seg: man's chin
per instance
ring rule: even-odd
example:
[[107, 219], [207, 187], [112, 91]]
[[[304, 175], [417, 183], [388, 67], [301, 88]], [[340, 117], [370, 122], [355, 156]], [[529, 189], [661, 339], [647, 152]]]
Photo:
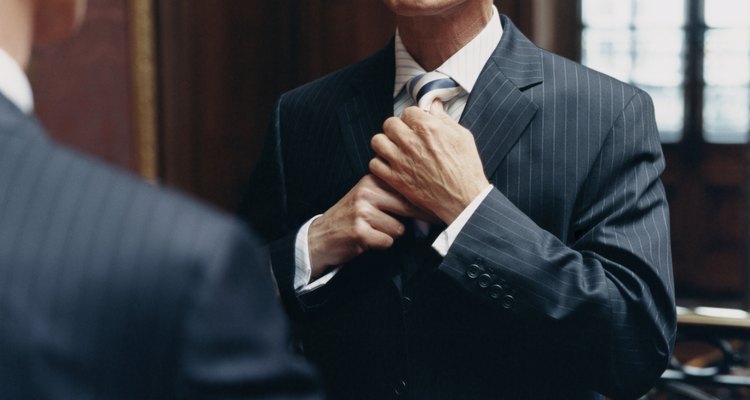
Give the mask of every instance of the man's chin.
[[384, 0], [385, 5], [395, 14], [402, 17], [436, 16], [444, 13], [465, 2], [465, 0]]

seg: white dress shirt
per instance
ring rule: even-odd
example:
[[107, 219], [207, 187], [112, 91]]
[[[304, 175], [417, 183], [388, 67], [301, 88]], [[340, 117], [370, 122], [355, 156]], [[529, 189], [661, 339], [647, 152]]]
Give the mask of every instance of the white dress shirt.
[[2, 49], [0, 49], [0, 93], [23, 112], [30, 115], [33, 111], [33, 96], [30, 84], [27, 77], [22, 69], [10, 55]]
[[[493, 15], [489, 22], [479, 34], [435, 70], [450, 77], [460, 85], [463, 91], [445, 105], [446, 112], [455, 120], [459, 119], [466, 105], [469, 95], [473, 89], [484, 66], [489, 60], [501, 39], [503, 31], [497, 9], [493, 5]], [[393, 94], [394, 98], [394, 115], [400, 117], [405, 108], [416, 104], [404, 88], [405, 84], [413, 77], [426, 72], [413, 58], [406, 49], [397, 30], [395, 40], [396, 75]], [[310, 284], [311, 264], [308, 243], [308, 233], [311, 223], [321, 215], [314, 217], [301, 227], [296, 237], [295, 259], [296, 265], [294, 286], [298, 293], [310, 292], [326, 284], [338, 271], [338, 267]], [[456, 237], [481, 203], [492, 190], [492, 185], [488, 185], [463, 211], [437, 238], [431, 246], [440, 256], [445, 256]]]

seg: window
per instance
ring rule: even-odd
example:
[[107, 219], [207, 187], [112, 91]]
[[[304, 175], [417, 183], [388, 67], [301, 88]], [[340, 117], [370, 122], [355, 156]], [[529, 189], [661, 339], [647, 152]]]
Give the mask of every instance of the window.
[[[750, 134], [750, 0], [582, 0], [582, 60], [584, 64], [642, 88], [652, 96], [656, 108], [658, 124], [664, 144], [677, 143], [687, 139], [716, 144], [738, 144], [747, 142]], [[692, 101], [695, 97], [703, 100]]]
[[750, 244], [746, 214], [750, 204], [745, 187], [750, 181], [746, 164], [748, 142], [750, 138], [750, 0], [567, 0], [580, 6], [580, 53], [582, 63], [646, 90], [653, 98], [667, 166], [662, 178], [670, 205], [671, 216], [673, 264], [678, 300], [683, 304], [706, 304], [725, 307], [750, 307], [750, 265], [746, 250]]

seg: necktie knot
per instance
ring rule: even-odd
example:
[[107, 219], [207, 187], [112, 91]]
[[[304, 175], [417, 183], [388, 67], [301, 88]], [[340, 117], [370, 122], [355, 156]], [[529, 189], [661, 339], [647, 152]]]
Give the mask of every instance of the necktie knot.
[[415, 76], [406, 83], [406, 90], [414, 100], [418, 107], [424, 110], [428, 110], [435, 99], [439, 99], [445, 103], [449, 101], [459, 94], [462, 90], [458, 83], [446, 75], [434, 71]]

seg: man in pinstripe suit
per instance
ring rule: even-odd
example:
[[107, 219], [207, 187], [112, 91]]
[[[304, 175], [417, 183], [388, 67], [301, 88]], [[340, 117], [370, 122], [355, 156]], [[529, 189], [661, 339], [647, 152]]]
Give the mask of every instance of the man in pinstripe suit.
[[[304, 353], [320, 367], [331, 399], [589, 399], [604, 394], [617, 398], [633, 398], [646, 391], [665, 368], [674, 341], [675, 319], [667, 205], [659, 177], [664, 165], [651, 102], [646, 93], [537, 48], [486, 0], [384, 0], [398, 18], [396, 39], [372, 57], [283, 95], [276, 106], [272, 128], [242, 211], [270, 242], [273, 268], [285, 303], [296, 323]], [[417, 108], [409, 92], [416, 92], [425, 71], [435, 71], [460, 89], [455, 97]], [[429, 231], [420, 220], [433, 223]]]
[[19, 65], [27, 64], [32, 42], [51, 42], [69, 34], [79, 22], [86, 4], [79, 0], [17, 0], [0, 2], [0, 399], [175, 399], [318, 399], [310, 370], [291, 355], [286, 342], [287, 329], [266, 262], [262, 261], [253, 241], [241, 224], [175, 194], [151, 186], [51, 142], [32, 115], [33, 103], [29, 84]]

